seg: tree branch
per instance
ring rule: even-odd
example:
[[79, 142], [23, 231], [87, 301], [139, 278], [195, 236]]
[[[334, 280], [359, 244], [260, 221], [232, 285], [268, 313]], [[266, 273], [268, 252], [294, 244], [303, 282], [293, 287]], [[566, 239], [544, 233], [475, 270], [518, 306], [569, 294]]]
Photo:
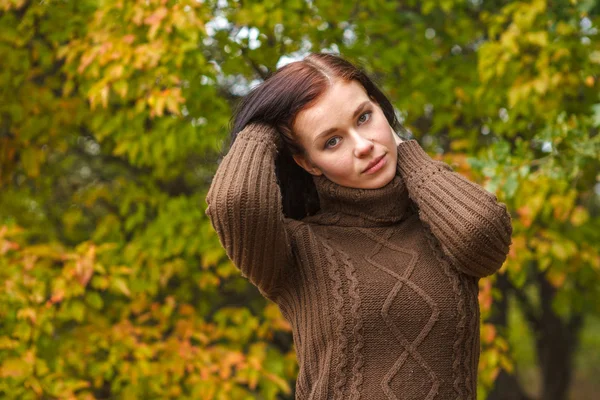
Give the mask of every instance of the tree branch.
[[508, 287], [509, 291], [514, 294], [519, 303], [522, 307], [524, 313], [527, 319], [533, 326], [535, 330], [541, 329], [541, 321], [534, 307], [529, 299], [523, 291], [515, 286], [509, 279], [507, 279]]

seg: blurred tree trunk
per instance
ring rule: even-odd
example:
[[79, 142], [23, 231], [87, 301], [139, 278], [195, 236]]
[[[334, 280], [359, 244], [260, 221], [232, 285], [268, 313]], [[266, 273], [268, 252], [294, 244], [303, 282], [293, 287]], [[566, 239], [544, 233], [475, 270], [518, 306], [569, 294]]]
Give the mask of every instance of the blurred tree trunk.
[[579, 344], [579, 335], [583, 322], [583, 314], [574, 312], [566, 321], [557, 314], [552, 306], [557, 290], [545, 278], [544, 273], [539, 273], [538, 278], [542, 309], [539, 321], [539, 329], [536, 330], [537, 334], [536, 341], [537, 355], [542, 374], [542, 400], [566, 400], [572, 377], [573, 366], [573, 359]]
[[[510, 374], [502, 368], [494, 384], [494, 387], [488, 396], [486, 400], [530, 400], [523, 390], [517, 378], [516, 374]], [[494, 302], [494, 312], [487, 321], [494, 324], [500, 332], [505, 338], [508, 324], [508, 300], [510, 285], [506, 274], [497, 274], [495, 285], [502, 293], [502, 298]]]
[[[545, 272], [539, 271], [538, 266], [534, 264], [535, 281], [530, 282], [535, 285], [539, 294], [539, 307], [537, 307], [521, 289], [517, 288], [503, 276], [498, 277], [508, 289], [516, 298], [533, 332], [536, 349], [536, 353], [541, 373], [542, 385], [540, 398], [544, 400], [566, 400], [571, 382], [574, 357], [579, 344], [579, 334], [583, 325], [584, 317], [581, 312], [571, 311], [569, 318], [561, 317], [553, 306], [557, 290], [548, 280]], [[499, 377], [497, 386], [503, 386]], [[509, 397], [496, 397], [500, 399]]]

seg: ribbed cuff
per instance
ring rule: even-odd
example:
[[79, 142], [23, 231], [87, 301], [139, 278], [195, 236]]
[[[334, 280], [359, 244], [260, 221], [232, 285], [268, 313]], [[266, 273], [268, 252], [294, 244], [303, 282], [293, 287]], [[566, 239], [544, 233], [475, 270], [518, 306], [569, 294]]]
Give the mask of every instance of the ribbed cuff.
[[281, 149], [283, 145], [283, 139], [277, 129], [271, 125], [261, 122], [252, 122], [244, 127], [244, 129], [238, 133], [238, 137], [240, 137], [249, 140], [262, 142], [273, 145], [276, 151], [277, 150]]
[[432, 159], [422, 148], [416, 140], [412, 139], [402, 142], [397, 145], [397, 169], [409, 188], [409, 191], [413, 192], [420, 189], [423, 184], [428, 181], [430, 177], [445, 169], [452, 172], [452, 168], [446, 163]]
[[430, 167], [436, 166], [436, 161], [431, 158], [422, 148], [416, 140], [413, 139], [401, 142], [397, 147], [398, 159], [398, 167], [404, 176], [409, 177], [419, 173]]

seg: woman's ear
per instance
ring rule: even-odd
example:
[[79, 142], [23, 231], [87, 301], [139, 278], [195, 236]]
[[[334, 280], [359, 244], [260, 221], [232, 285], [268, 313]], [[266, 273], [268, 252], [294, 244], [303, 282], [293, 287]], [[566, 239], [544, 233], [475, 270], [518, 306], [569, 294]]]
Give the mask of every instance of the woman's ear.
[[300, 154], [294, 154], [292, 156], [297, 164], [309, 173], [316, 176], [322, 175], [322, 171], [317, 167], [312, 164], [304, 155]]

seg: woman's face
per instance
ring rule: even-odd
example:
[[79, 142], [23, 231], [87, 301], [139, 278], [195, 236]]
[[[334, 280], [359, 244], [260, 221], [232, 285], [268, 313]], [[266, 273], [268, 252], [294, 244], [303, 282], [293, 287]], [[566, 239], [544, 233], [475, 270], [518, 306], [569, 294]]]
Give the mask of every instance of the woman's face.
[[[372, 189], [383, 187], [392, 180], [396, 173], [398, 139], [378, 104], [368, 96], [363, 86], [357, 81], [346, 82], [337, 79], [332, 86], [310, 107], [298, 113], [293, 126], [293, 131], [305, 151], [305, 155], [294, 155], [295, 162], [312, 175], [324, 175], [330, 180], [345, 187]], [[370, 163], [384, 156], [372, 169], [365, 171]]]

